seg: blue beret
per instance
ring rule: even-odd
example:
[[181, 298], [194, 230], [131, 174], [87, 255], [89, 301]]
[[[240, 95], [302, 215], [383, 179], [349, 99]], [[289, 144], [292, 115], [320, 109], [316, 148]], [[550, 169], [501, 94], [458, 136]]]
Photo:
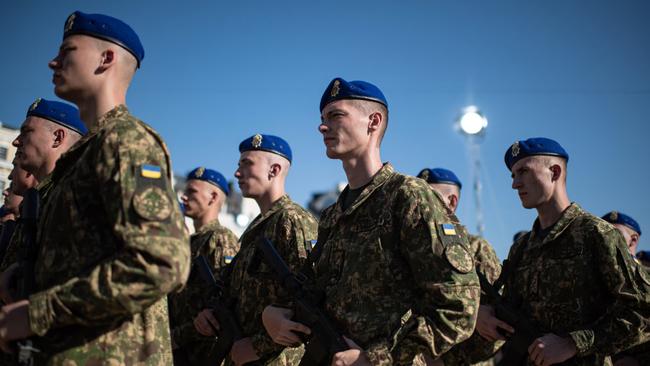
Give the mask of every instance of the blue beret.
[[87, 35], [114, 43], [122, 47], [131, 53], [137, 59], [138, 69], [144, 56], [144, 49], [138, 36], [132, 28], [121, 20], [102, 14], [88, 14], [76, 11], [67, 18], [64, 28], [64, 39], [69, 36], [77, 34]]
[[325, 106], [328, 104], [338, 100], [349, 99], [357, 99], [373, 101], [383, 104], [387, 109], [388, 107], [387, 101], [384, 95], [378, 87], [370, 83], [363, 81], [353, 81], [349, 82], [341, 78], [335, 78], [329, 84], [322, 96], [320, 104], [320, 111], [322, 112]]
[[218, 187], [227, 195], [230, 193], [227, 181], [224, 176], [220, 173], [214, 170], [202, 167], [198, 167], [193, 170], [187, 175], [187, 180], [202, 180], [212, 184]]
[[51, 101], [39, 98], [32, 103], [26, 113], [26, 117], [35, 116], [47, 119], [55, 123], [59, 124], [76, 132], [84, 136], [88, 131], [85, 125], [80, 118], [79, 111], [74, 107], [66, 103]]
[[259, 150], [277, 154], [285, 158], [291, 162], [292, 160], [292, 153], [289, 144], [283, 139], [277, 136], [257, 134], [242, 141], [239, 146], [240, 153], [253, 150]]
[[451, 171], [446, 169], [440, 168], [428, 169], [430, 168], [426, 168], [418, 173], [417, 177], [425, 180], [429, 183], [433, 183], [452, 184], [458, 186], [459, 189], [462, 189], [462, 185], [460, 181], [455, 174]]
[[612, 211], [601, 217], [606, 221], [613, 224], [621, 224], [626, 226], [638, 233], [641, 236], [641, 230], [639, 224], [631, 217], [627, 215], [616, 211]]
[[505, 163], [509, 170], [512, 170], [512, 166], [521, 159], [531, 156], [541, 155], [552, 156], [557, 156], [563, 158], [568, 162], [569, 158], [569, 155], [559, 143], [551, 139], [540, 137], [517, 141], [509, 147], [504, 156]]

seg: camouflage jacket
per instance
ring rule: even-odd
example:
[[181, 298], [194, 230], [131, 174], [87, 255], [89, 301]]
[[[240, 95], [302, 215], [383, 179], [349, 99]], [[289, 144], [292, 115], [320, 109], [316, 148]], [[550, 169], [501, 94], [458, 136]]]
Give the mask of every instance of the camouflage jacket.
[[[211, 290], [193, 266], [185, 288], [181, 292], [168, 295], [172, 341], [174, 346], [182, 348], [187, 358], [191, 360], [195, 356], [205, 357], [214, 343], [212, 338], [200, 335], [195, 329], [193, 322], [194, 317], [203, 309], [207, 307], [206, 296]], [[211, 265], [212, 271], [216, 275], [229, 263], [239, 250], [239, 244], [236, 235], [230, 230], [220, 225], [217, 219], [204, 226], [190, 237], [191, 255], [193, 260], [202, 254]]]
[[[22, 242], [24, 233], [23, 232], [24, 229], [23, 222], [19, 219], [16, 225], [13, 236], [12, 236], [4, 258], [2, 260], [2, 264], [0, 264], [0, 271], [4, 271], [14, 263], [18, 262], [21, 258]], [[36, 187], [39, 192], [40, 200], [40, 206], [42, 207], [46, 200], [51, 187], [52, 187], [51, 175], [49, 175]], [[16, 273], [16, 275], [21, 275], [20, 273]]]
[[[489, 342], [483, 338], [475, 331], [469, 339], [454, 347], [442, 357], [445, 365], [467, 366], [471, 365], [476, 366], [489, 366], [494, 364], [492, 357], [498, 350], [503, 345], [503, 341]], [[493, 248], [486, 239], [475, 235], [469, 235], [469, 241], [470, 251], [473, 255], [477, 270], [484, 274], [490, 283], [494, 283], [498, 278], [501, 272], [501, 263], [496, 254]], [[485, 303], [482, 297], [481, 303]]]
[[240, 238], [241, 248], [234, 261], [227, 283], [228, 293], [234, 304], [233, 308], [245, 335], [251, 338], [254, 348], [263, 361], [274, 364], [292, 364], [300, 359], [302, 352], [290, 347], [283, 352], [283, 347], [274, 343], [265, 331], [261, 319], [261, 312], [268, 305], [288, 302], [286, 295], [275, 280], [275, 275], [267, 264], [262, 259], [261, 254], [257, 254], [256, 245], [257, 241], [265, 237], [272, 241], [276, 249], [293, 271], [301, 271], [307, 256], [307, 250], [311, 248], [311, 241], [316, 239], [317, 222], [310, 213], [292, 201], [285, 195], [274, 203], [269, 211], [256, 217]]
[[172, 363], [166, 295], [182, 287], [188, 276], [190, 267], [190, 249], [181, 213], [171, 186], [171, 169], [169, 155], [164, 143], [153, 129], [130, 115], [125, 106], [120, 105], [103, 116], [88, 134], [59, 159], [52, 174], [52, 187], [42, 208], [37, 239], [39, 249], [35, 273], [36, 292], [29, 297], [30, 328], [40, 337], [35, 344], [43, 350], [36, 364], [55, 365], [118, 364], [141, 365], [168, 365]]
[[[324, 308], [343, 334], [364, 348], [372, 365], [409, 364], [421, 352], [436, 358], [471, 335], [475, 324], [479, 298], [479, 285], [464, 229], [453, 214], [423, 180], [398, 174], [390, 164], [385, 164], [346, 211], [342, 207], [346, 190], [334, 205], [324, 211], [320, 220], [317, 247], [320, 253], [314, 265], [315, 285], [325, 291]], [[413, 315], [403, 324], [402, 319], [410, 311]]]
[[539, 224], [536, 220], [532, 231], [518, 239], [512, 246], [508, 257], [512, 267], [508, 270], [504, 290], [505, 298], [535, 323], [542, 334], [552, 333], [571, 337], [577, 346], [577, 356], [567, 361], [562, 365], [599, 365], [612, 364], [608, 356], [638, 343], [647, 337], [643, 330], [650, 314], [649, 278], [632, 260], [622, 237], [614, 227], [602, 220], [582, 210], [579, 205], [572, 203], [543, 239], [537, 236], [536, 231]]

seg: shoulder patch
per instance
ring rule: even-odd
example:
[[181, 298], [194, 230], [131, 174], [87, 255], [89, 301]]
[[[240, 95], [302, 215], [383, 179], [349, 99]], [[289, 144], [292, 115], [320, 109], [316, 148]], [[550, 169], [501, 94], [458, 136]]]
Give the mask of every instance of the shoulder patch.
[[145, 178], [156, 179], [160, 179], [161, 177], [161, 167], [157, 165], [145, 164], [141, 166], [140, 172], [141, 176]]
[[230, 264], [232, 261], [234, 257], [235, 256], [226, 256], [222, 257], [224, 258], [224, 263], [226, 264]]
[[152, 221], [162, 221], [168, 218], [172, 211], [172, 204], [166, 193], [162, 188], [155, 186], [149, 186], [135, 192], [133, 199], [133, 206], [136, 213], [144, 219]]
[[456, 243], [452, 243], [454, 244], [447, 245], [445, 249], [445, 257], [447, 260], [455, 270], [461, 273], [469, 273], [474, 267], [474, 262], [472, 257], [467, 249], [462, 244]]

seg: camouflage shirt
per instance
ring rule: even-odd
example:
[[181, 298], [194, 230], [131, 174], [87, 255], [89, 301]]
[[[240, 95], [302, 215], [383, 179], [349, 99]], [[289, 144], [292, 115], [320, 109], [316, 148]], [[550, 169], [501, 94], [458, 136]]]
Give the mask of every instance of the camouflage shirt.
[[270, 268], [257, 253], [256, 246], [257, 241], [266, 238], [272, 241], [275, 247], [290, 268], [296, 272], [303, 268], [312, 239], [316, 240], [317, 223], [313, 216], [285, 195], [274, 203], [269, 211], [256, 217], [240, 238], [241, 249], [234, 261], [227, 285], [229, 297], [234, 301], [234, 311], [245, 335], [250, 338], [258, 355], [264, 362], [275, 364], [292, 364], [300, 359], [302, 352], [294, 348], [288, 348], [282, 353], [283, 347], [273, 342], [264, 329], [261, 319], [262, 310], [268, 305], [288, 302], [286, 295], [275, 280], [275, 275]]
[[562, 365], [601, 365], [610, 364], [609, 355], [638, 343], [647, 337], [643, 330], [650, 314], [649, 280], [647, 275], [635, 265], [622, 237], [615, 228], [603, 220], [583, 211], [578, 204], [573, 203], [566, 210], [544, 238], [540, 238], [537, 229], [539, 225], [537, 220], [532, 231], [518, 239], [510, 250], [509, 257], [512, 267], [508, 270], [504, 291], [504, 298], [535, 323], [541, 334], [552, 333], [571, 337], [577, 346], [577, 356], [567, 361]]
[[[471, 335], [475, 324], [479, 298], [479, 285], [464, 229], [453, 214], [423, 180], [396, 173], [390, 164], [385, 164], [349, 207], [343, 211], [343, 202], [349, 186], [335, 204], [324, 211], [320, 220], [317, 247], [320, 252], [315, 264], [315, 285], [325, 291], [324, 308], [343, 334], [353, 340], [363, 348], [373, 365], [410, 364], [416, 355], [422, 352], [436, 358]], [[410, 312], [414, 314], [403, 324], [402, 318]]]
[[37, 239], [39, 250], [35, 273], [36, 292], [30, 296], [29, 314], [31, 330], [42, 338], [36, 339], [37, 347], [42, 349], [36, 364], [57, 365], [119, 364], [138, 365], [171, 365], [170, 339], [166, 295], [180, 288], [186, 280], [190, 270], [190, 249], [180, 210], [170, 183], [171, 169], [168, 152], [162, 140], [153, 129], [130, 115], [125, 106], [120, 105], [103, 116], [88, 134], [59, 159], [52, 174], [52, 187], [41, 214]]
[[[180, 348], [184, 354], [185, 358], [193, 364], [198, 365], [201, 359], [210, 359], [210, 353], [215, 343], [212, 338], [200, 335], [195, 329], [193, 322], [194, 317], [203, 309], [207, 307], [205, 296], [211, 290], [194, 267], [190, 273], [186, 286], [181, 292], [168, 295], [172, 341], [175, 348]], [[216, 274], [229, 263], [239, 250], [239, 244], [236, 235], [230, 230], [220, 225], [217, 219], [204, 226], [190, 237], [191, 254], [193, 259], [203, 254], [211, 265], [212, 271]]]
[[[489, 342], [483, 338], [475, 331], [473, 335], [469, 339], [454, 347], [442, 357], [445, 365], [467, 366], [471, 365], [476, 366], [489, 366], [494, 365], [492, 357], [502, 345], [503, 341]], [[477, 270], [484, 274], [490, 283], [495, 283], [501, 272], [501, 263], [492, 247], [487, 240], [475, 235], [469, 235], [470, 252], [473, 254]]]

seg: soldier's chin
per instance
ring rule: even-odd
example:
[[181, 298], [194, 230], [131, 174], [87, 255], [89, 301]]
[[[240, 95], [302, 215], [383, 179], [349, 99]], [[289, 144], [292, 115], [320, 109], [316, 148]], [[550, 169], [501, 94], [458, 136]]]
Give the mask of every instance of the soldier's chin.
[[328, 158], [332, 159], [336, 159], [340, 158], [340, 154], [338, 154], [333, 150], [327, 147], [326, 148], [326, 154]]
[[71, 88], [66, 88], [65, 85], [55, 85], [54, 90], [55, 95], [60, 98], [67, 101], [74, 103], [75, 102], [74, 93], [69, 89]]

